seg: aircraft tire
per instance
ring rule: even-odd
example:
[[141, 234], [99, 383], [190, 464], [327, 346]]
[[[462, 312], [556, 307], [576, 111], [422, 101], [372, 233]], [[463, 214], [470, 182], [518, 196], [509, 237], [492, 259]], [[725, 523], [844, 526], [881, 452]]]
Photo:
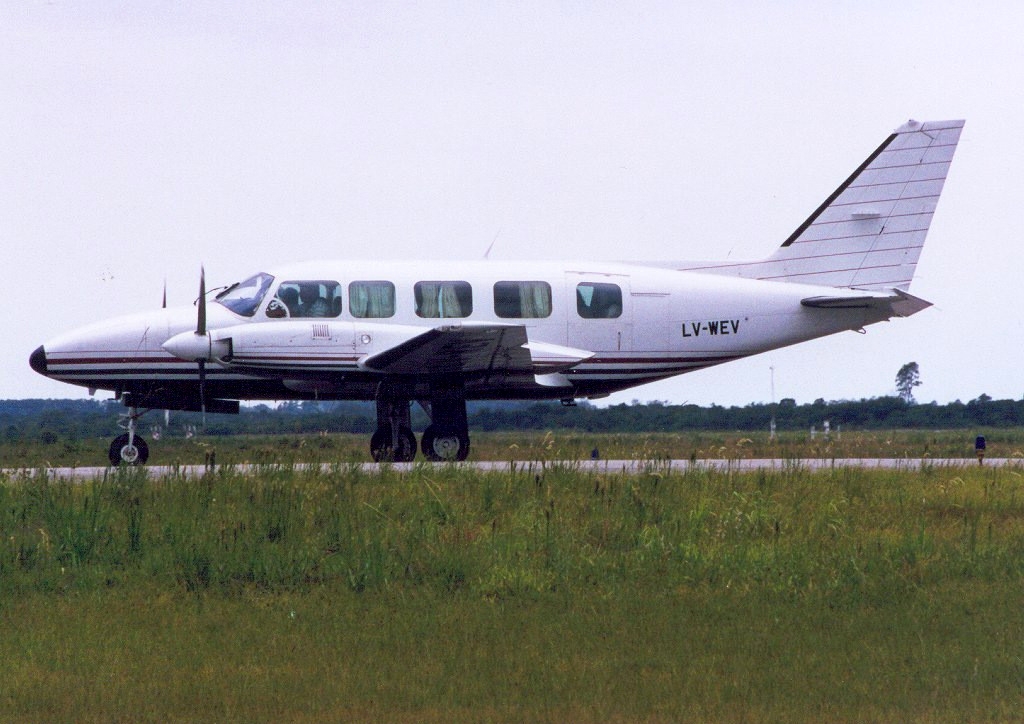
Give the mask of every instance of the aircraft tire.
[[409, 427], [401, 426], [399, 430], [399, 437], [398, 444], [394, 445], [391, 438], [391, 431], [389, 427], [379, 427], [372, 435], [370, 445], [373, 462], [410, 462], [414, 460], [417, 450], [415, 435]]
[[421, 443], [421, 448], [425, 456], [432, 461], [438, 462], [447, 461], [464, 461], [468, 456], [470, 443], [468, 433], [462, 432], [452, 428], [447, 428], [430, 424], [424, 432]]
[[125, 433], [114, 439], [108, 451], [108, 458], [112, 466], [116, 467], [123, 463], [129, 465], [144, 465], [148, 459], [148, 446], [144, 439], [138, 435], [134, 435], [134, 446], [129, 448], [129, 435]]

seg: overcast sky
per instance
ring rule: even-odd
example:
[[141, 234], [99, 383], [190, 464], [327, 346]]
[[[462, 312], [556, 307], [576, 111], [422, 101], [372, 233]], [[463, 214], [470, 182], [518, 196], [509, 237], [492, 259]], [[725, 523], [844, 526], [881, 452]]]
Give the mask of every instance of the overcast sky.
[[193, 300], [202, 263], [212, 287], [282, 262], [334, 257], [478, 259], [494, 240], [491, 258], [646, 259], [758, 258], [770, 254], [891, 131], [907, 120], [968, 120], [911, 291], [936, 305], [914, 316], [634, 389], [613, 398], [729, 405], [771, 400], [773, 377], [776, 399], [856, 399], [893, 393], [896, 371], [907, 361], [920, 363], [919, 401], [1024, 397], [1022, 302], [1024, 143], [1020, 114], [1023, 71], [1024, 4], [1017, 2], [735, 2], [115, 3], [49, 1], [0, 3], [0, 245], [8, 291], [2, 326], [0, 398], [83, 397], [87, 391], [43, 378], [30, 370], [27, 356], [44, 340], [90, 321], [159, 305], [165, 278], [171, 305]]

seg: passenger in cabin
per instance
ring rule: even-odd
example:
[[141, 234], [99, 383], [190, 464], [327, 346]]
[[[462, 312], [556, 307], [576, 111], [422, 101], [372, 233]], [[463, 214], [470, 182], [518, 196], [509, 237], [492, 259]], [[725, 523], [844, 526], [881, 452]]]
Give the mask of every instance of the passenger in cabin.
[[622, 296], [621, 289], [618, 285], [606, 283], [591, 283], [587, 282], [577, 285], [577, 310], [580, 317], [589, 319], [606, 318], [619, 318], [622, 313]]
[[306, 317], [327, 317], [330, 313], [330, 304], [320, 295], [320, 284], [302, 284], [299, 292], [300, 300], [299, 311], [293, 316]]

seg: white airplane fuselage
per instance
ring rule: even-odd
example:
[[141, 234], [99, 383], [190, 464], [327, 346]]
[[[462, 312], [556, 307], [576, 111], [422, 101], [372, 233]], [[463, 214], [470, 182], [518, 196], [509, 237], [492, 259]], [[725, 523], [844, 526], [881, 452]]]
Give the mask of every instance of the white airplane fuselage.
[[204, 275], [196, 305], [132, 315], [95, 324], [47, 341], [29, 356], [34, 370], [59, 381], [113, 392], [130, 410], [126, 433], [110, 446], [111, 463], [144, 461], [148, 452], [133, 430], [140, 408], [234, 412], [242, 399], [376, 400], [378, 425], [370, 444], [374, 459], [412, 460], [418, 447], [408, 411], [412, 401], [422, 404], [432, 422], [422, 434], [422, 451], [432, 459], [464, 459], [470, 447], [465, 402], [474, 399], [562, 399], [592, 398], [804, 341], [915, 313], [931, 305], [908, 292], [964, 122], [909, 122], [894, 131], [768, 258], [750, 262], [685, 262], [337, 261], [307, 262], [259, 272], [206, 300]]
[[[484, 261], [454, 265], [435, 262], [364, 262], [307, 262], [267, 273], [274, 278], [253, 316], [242, 316], [215, 302], [208, 306], [210, 335], [233, 334], [234, 356], [206, 367], [206, 394], [212, 399], [374, 399], [382, 374], [362, 367], [360, 361], [441, 324], [452, 329], [474, 325], [522, 325], [530, 341], [594, 353], [570, 366], [548, 374], [539, 362], [533, 369], [485, 370], [466, 376], [466, 399], [572, 398], [598, 396], [845, 330], [855, 330], [886, 318], [873, 308], [817, 309], [800, 303], [807, 298], [836, 294], [833, 288], [726, 277], [625, 264]], [[191, 305], [120, 317], [86, 327], [45, 342], [46, 376], [83, 387], [116, 391], [193, 389], [198, 383], [197, 364], [163, 349], [169, 339], [195, 330], [197, 309]], [[282, 282], [335, 281], [343, 294], [338, 316], [269, 318], [266, 309]], [[472, 310], [457, 317], [420, 317], [415, 309], [414, 284], [425, 281], [464, 281], [470, 288]], [[550, 311], [539, 317], [498, 317], [494, 302], [496, 283], [519, 282], [544, 282], [550, 289]], [[394, 315], [384, 318], [354, 317], [344, 293], [354, 281], [391, 281], [395, 291]], [[622, 305], [616, 317], [584, 318], [577, 311], [577, 287], [594, 282], [618, 287]], [[435, 371], [429, 366], [402, 376], [431, 378]]]

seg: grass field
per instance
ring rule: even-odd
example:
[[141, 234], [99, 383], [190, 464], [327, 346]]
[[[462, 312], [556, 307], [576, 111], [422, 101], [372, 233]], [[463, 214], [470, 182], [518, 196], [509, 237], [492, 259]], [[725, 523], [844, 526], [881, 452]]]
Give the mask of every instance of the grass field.
[[1020, 718], [1024, 695], [1024, 468], [923, 466], [913, 471], [835, 469], [812, 473], [795, 461], [779, 470], [740, 474], [707, 470], [671, 472], [654, 461], [636, 475], [584, 472], [572, 463], [546, 461], [499, 473], [452, 467], [365, 470], [345, 462], [322, 470], [267, 464], [248, 474], [223, 466], [202, 476], [149, 479], [143, 470], [123, 470], [91, 483], [76, 484], [26, 472], [0, 480], [0, 721], [724, 721], [1006, 721]]

